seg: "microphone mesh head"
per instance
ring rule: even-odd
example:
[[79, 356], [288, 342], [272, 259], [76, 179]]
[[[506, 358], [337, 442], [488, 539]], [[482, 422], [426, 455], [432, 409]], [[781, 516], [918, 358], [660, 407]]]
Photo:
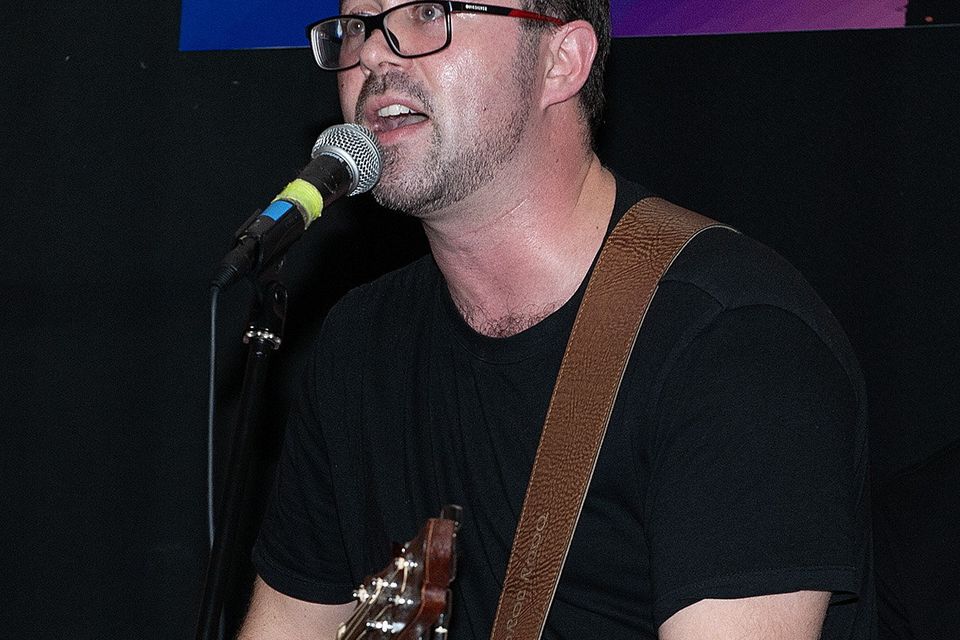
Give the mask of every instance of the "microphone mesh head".
[[349, 196], [367, 192], [376, 184], [380, 177], [382, 166], [382, 150], [372, 131], [360, 125], [349, 123], [330, 127], [320, 134], [316, 141], [311, 154], [312, 159], [322, 155], [332, 155], [345, 162], [351, 170], [352, 181]]

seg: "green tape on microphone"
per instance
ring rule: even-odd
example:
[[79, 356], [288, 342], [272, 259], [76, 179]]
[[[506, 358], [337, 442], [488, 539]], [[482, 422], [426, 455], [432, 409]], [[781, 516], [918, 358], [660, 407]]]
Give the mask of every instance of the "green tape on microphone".
[[305, 221], [305, 226], [307, 226], [315, 220], [320, 217], [324, 204], [322, 195], [316, 187], [305, 180], [298, 178], [287, 185], [273, 201], [283, 200], [292, 202], [298, 205], [301, 210], [306, 213], [307, 217]]

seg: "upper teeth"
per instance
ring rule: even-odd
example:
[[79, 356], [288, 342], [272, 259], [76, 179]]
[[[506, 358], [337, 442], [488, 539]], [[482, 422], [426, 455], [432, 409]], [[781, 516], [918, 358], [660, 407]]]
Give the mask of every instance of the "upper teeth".
[[378, 110], [377, 114], [382, 117], [394, 116], [413, 113], [413, 110], [403, 105], [397, 104], [393, 104]]

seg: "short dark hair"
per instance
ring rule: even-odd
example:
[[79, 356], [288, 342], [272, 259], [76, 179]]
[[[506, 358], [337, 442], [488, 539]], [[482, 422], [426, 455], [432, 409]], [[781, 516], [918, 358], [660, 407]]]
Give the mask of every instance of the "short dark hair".
[[[610, 0], [523, 0], [523, 9], [557, 17], [567, 22], [581, 19], [590, 23], [594, 28], [598, 41], [598, 49], [588, 78], [581, 90], [579, 95], [581, 111], [589, 125], [591, 133], [594, 137], [602, 121], [605, 100], [603, 89], [605, 66], [610, 49], [611, 37]], [[535, 27], [544, 23], [531, 21], [523, 21], [527, 28]]]

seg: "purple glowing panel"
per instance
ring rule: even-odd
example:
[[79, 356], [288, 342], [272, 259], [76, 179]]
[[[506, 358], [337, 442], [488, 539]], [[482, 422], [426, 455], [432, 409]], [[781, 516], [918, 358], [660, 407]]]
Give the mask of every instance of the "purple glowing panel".
[[[907, 0], [611, 0], [614, 36], [647, 36], [752, 32], [899, 27], [904, 25]], [[339, 13], [339, 0], [182, 0], [180, 50], [241, 49], [264, 47], [302, 47], [308, 45], [304, 32], [305, 24]], [[391, 6], [396, 3], [382, 0], [372, 6]]]
[[905, 0], [752, 0], [611, 0], [614, 36], [651, 36], [737, 33], [750, 32], [888, 28], [905, 26]]

